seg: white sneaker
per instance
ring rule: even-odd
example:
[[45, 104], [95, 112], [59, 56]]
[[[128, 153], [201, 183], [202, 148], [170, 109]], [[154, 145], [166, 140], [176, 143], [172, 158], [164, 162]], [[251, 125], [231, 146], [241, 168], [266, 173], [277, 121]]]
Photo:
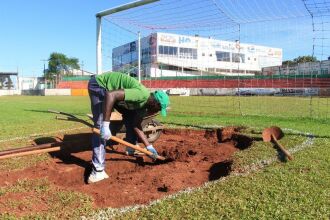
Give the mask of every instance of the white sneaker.
[[105, 171], [104, 170], [102, 171], [96, 171], [93, 169], [88, 179], [88, 183], [91, 184], [89, 183], [94, 183], [102, 180], [105, 179], [109, 178], [109, 177]]

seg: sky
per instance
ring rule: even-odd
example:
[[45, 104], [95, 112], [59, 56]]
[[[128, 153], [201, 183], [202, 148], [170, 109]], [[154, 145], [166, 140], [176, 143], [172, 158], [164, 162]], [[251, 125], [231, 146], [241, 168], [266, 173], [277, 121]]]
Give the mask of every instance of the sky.
[[[43, 60], [47, 60], [52, 52], [62, 53], [70, 57], [78, 58], [82, 69], [92, 72], [96, 72], [96, 13], [114, 7], [134, 1], [132, 0], [32, 0], [28, 1], [16, 0], [0, 0], [0, 72], [18, 71], [20, 76], [42, 76], [44, 65], [48, 63]], [[240, 34], [241, 42], [252, 43], [283, 48], [283, 59], [292, 59], [299, 55], [310, 54], [313, 45], [310, 18], [301, 1], [295, 0], [189, 0], [200, 4], [207, 3], [211, 5], [217, 14], [221, 12], [216, 8], [221, 7], [222, 13], [232, 20], [244, 23], [241, 27]], [[167, 10], [156, 12], [151, 5], [150, 12], [154, 14], [135, 12], [135, 16], [139, 14], [140, 19], [147, 22], [144, 16], [149, 16], [150, 20], [156, 20], [158, 13], [166, 15], [170, 12], [188, 19], [197, 8], [191, 5], [191, 12], [186, 15], [188, 0], [167, 0], [160, 3]], [[281, 17], [285, 18], [287, 16], [298, 17], [293, 22], [286, 18], [281, 20]], [[171, 2], [177, 6], [181, 5], [180, 9], [170, 9], [174, 7]], [[275, 19], [271, 24], [264, 21], [268, 19]], [[132, 14], [128, 11], [126, 15], [129, 19]], [[118, 32], [116, 37], [121, 37]], [[218, 2], [217, 6], [212, 2]]]
[[50, 54], [53, 52], [63, 53], [69, 57], [77, 57], [83, 65], [83, 70], [95, 72], [96, 66], [96, 19], [95, 14], [109, 8], [131, 2], [126, 0], [97, 0], [93, 1], [87, 0], [32, 0], [28, 1], [16, 0], [0, 0], [0, 72], [9, 71], [18, 71], [20, 76], [41, 76], [43, 71], [44, 63], [42, 60], [48, 59]]

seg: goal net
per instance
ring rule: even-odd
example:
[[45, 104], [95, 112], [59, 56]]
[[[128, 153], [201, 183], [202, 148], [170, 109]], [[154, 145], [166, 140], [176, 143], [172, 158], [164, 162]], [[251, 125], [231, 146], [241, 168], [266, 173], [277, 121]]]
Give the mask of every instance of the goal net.
[[266, 1], [222, 0], [161, 0], [131, 8], [127, 8], [101, 17], [100, 41], [99, 56], [102, 61], [99, 68], [100, 72], [119, 71], [138, 78], [148, 89], [164, 89], [172, 96], [171, 101], [178, 107], [171, 110], [173, 114], [184, 115], [204, 114], [211, 115], [275, 116], [286, 117], [329, 117], [329, 110], [330, 80], [330, 42], [329, 38], [330, 0], [270, 0]]

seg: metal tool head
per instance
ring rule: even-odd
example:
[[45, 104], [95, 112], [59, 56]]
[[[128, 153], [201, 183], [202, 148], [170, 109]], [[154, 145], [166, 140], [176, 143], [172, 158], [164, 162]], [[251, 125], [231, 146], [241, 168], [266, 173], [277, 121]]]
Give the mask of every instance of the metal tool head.
[[276, 126], [272, 126], [272, 127], [267, 128], [263, 130], [262, 135], [263, 140], [264, 142], [268, 142], [272, 141], [272, 136], [273, 136], [278, 140], [280, 140], [284, 135], [283, 131], [281, 130], [282, 129]]

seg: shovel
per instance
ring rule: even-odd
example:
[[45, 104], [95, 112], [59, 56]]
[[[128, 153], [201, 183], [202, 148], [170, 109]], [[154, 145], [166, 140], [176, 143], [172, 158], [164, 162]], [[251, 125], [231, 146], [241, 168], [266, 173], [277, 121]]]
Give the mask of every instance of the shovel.
[[267, 128], [262, 132], [262, 137], [264, 142], [275, 142], [276, 144], [280, 149], [287, 157], [289, 160], [293, 160], [293, 158], [291, 154], [278, 142], [284, 135], [283, 131], [278, 127], [274, 126]]
[[[112, 135], [110, 139], [114, 141], [124, 145], [128, 147], [130, 147], [136, 150], [145, 154], [155, 160], [157, 159], [160, 160], [165, 161], [166, 158], [159, 155], [155, 155], [151, 152], [143, 148], [138, 145], [134, 145], [119, 138]], [[90, 123], [71, 114], [54, 110], [47, 110], [52, 113], [61, 114], [66, 116], [68, 117], [62, 117], [58, 116], [55, 118], [62, 120], [66, 120], [79, 122], [84, 124], [92, 128], [92, 132], [96, 134], [100, 135], [100, 130], [96, 128], [94, 128], [93, 124]]]
[[[110, 139], [124, 145], [128, 147], [130, 147], [149, 156], [150, 157], [155, 160], [158, 159], [163, 161], [166, 159], [163, 157], [158, 155], [154, 155], [153, 153], [149, 151], [144, 148], [143, 148], [138, 145], [134, 145], [121, 139], [114, 136], [111, 136]], [[96, 128], [93, 128], [93, 133], [100, 135], [100, 130]]]

